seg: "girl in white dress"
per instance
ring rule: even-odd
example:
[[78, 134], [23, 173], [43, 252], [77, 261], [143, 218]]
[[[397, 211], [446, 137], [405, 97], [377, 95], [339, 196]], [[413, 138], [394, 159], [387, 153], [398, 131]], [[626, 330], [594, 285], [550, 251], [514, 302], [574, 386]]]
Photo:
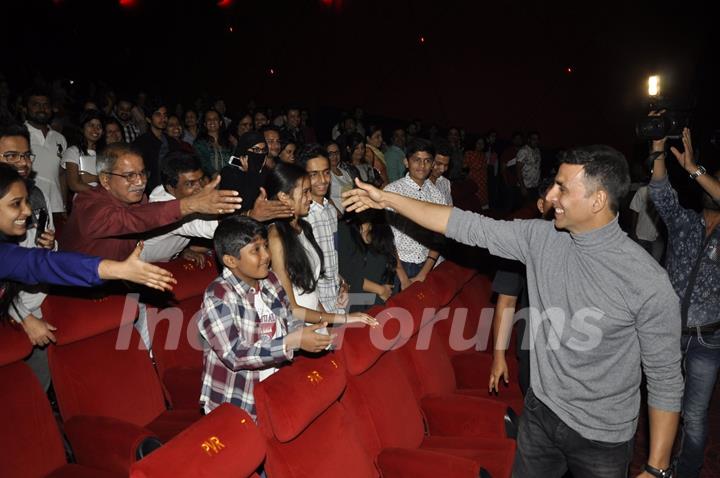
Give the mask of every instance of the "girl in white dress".
[[286, 220], [277, 220], [269, 229], [268, 239], [272, 258], [272, 268], [282, 284], [288, 295], [294, 315], [307, 323], [343, 324], [357, 322], [373, 325], [377, 324], [376, 320], [364, 313], [338, 314], [327, 313], [319, 302], [317, 292], [317, 281], [324, 272], [322, 252], [314, 237], [310, 224], [302, 218], [308, 214], [311, 201], [309, 177], [303, 168], [291, 164], [279, 163], [268, 177], [265, 187], [269, 198], [281, 201], [294, 209], [294, 216]]

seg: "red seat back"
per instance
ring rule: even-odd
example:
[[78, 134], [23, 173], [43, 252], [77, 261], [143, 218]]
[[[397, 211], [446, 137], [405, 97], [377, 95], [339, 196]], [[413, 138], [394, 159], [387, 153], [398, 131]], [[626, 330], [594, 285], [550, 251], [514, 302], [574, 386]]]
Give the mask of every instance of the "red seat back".
[[136, 307], [123, 296], [112, 296], [98, 300], [86, 300], [48, 295], [43, 305], [44, 317], [58, 328], [56, 345], [48, 350], [51, 373], [60, 409], [65, 421], [76, 415], [104, 416], [121, 419], [143, 427], [166, 410], [162, 388], [149, 355], [132, 324]]

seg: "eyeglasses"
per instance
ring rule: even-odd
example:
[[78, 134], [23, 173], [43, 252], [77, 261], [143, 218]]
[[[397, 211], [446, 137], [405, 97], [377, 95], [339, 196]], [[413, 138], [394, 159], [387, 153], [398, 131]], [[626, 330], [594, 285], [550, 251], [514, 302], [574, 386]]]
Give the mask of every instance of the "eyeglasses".
[[125, 179], [129, 183], [134, 183], [138, 181], [138, 179], [143, 180], [143, 181], [150, 177], [150, 172], [144, 170], [140, 172], [133, 172], [121, 174], [109, 172], [103, 172], [109, 175], [121, 177]]
[[14, 151], [10, 151], [1, 154], [2, 158], [8, 163], [16, 163], [20, 161], [20, 160], [33, 162], [36, 156], [36, 155], [30, 152], [21, 153]]
[[249, 148], [248, 151], [253, 153], [262, 154], [267, 152], [265, 148], [253, 147], [251, 148]]
[[329, 150], [327, 151], [329, 156], [338, 156], [340, 155], [340, 151], [339, 150], [335, 151], [331, 151]]

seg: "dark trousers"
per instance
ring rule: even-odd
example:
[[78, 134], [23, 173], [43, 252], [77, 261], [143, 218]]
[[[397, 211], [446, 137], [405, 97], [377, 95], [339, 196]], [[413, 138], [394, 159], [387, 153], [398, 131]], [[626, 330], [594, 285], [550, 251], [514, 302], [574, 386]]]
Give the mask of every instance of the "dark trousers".
[[568, 469], [575, 478], [626, 478], [633, 451], [633, 440], [619, 443], [612, 443], [590, 440], [583, 437], [564, 423], [546, 406], [529, 389], [525, 399], [525, 406], [521, 416], [517, 441], [517, 450], [513, 467], [513, 478], [544, 478], [561, 477]]

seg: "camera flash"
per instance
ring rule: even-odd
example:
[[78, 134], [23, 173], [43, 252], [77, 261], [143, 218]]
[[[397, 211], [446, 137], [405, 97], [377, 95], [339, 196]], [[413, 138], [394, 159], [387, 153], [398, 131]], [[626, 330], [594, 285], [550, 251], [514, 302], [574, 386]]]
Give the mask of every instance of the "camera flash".
[[657, 75], [653, 75], [648, 78], [648, 96], [658, 96], [660, 92], [660, 77]]

